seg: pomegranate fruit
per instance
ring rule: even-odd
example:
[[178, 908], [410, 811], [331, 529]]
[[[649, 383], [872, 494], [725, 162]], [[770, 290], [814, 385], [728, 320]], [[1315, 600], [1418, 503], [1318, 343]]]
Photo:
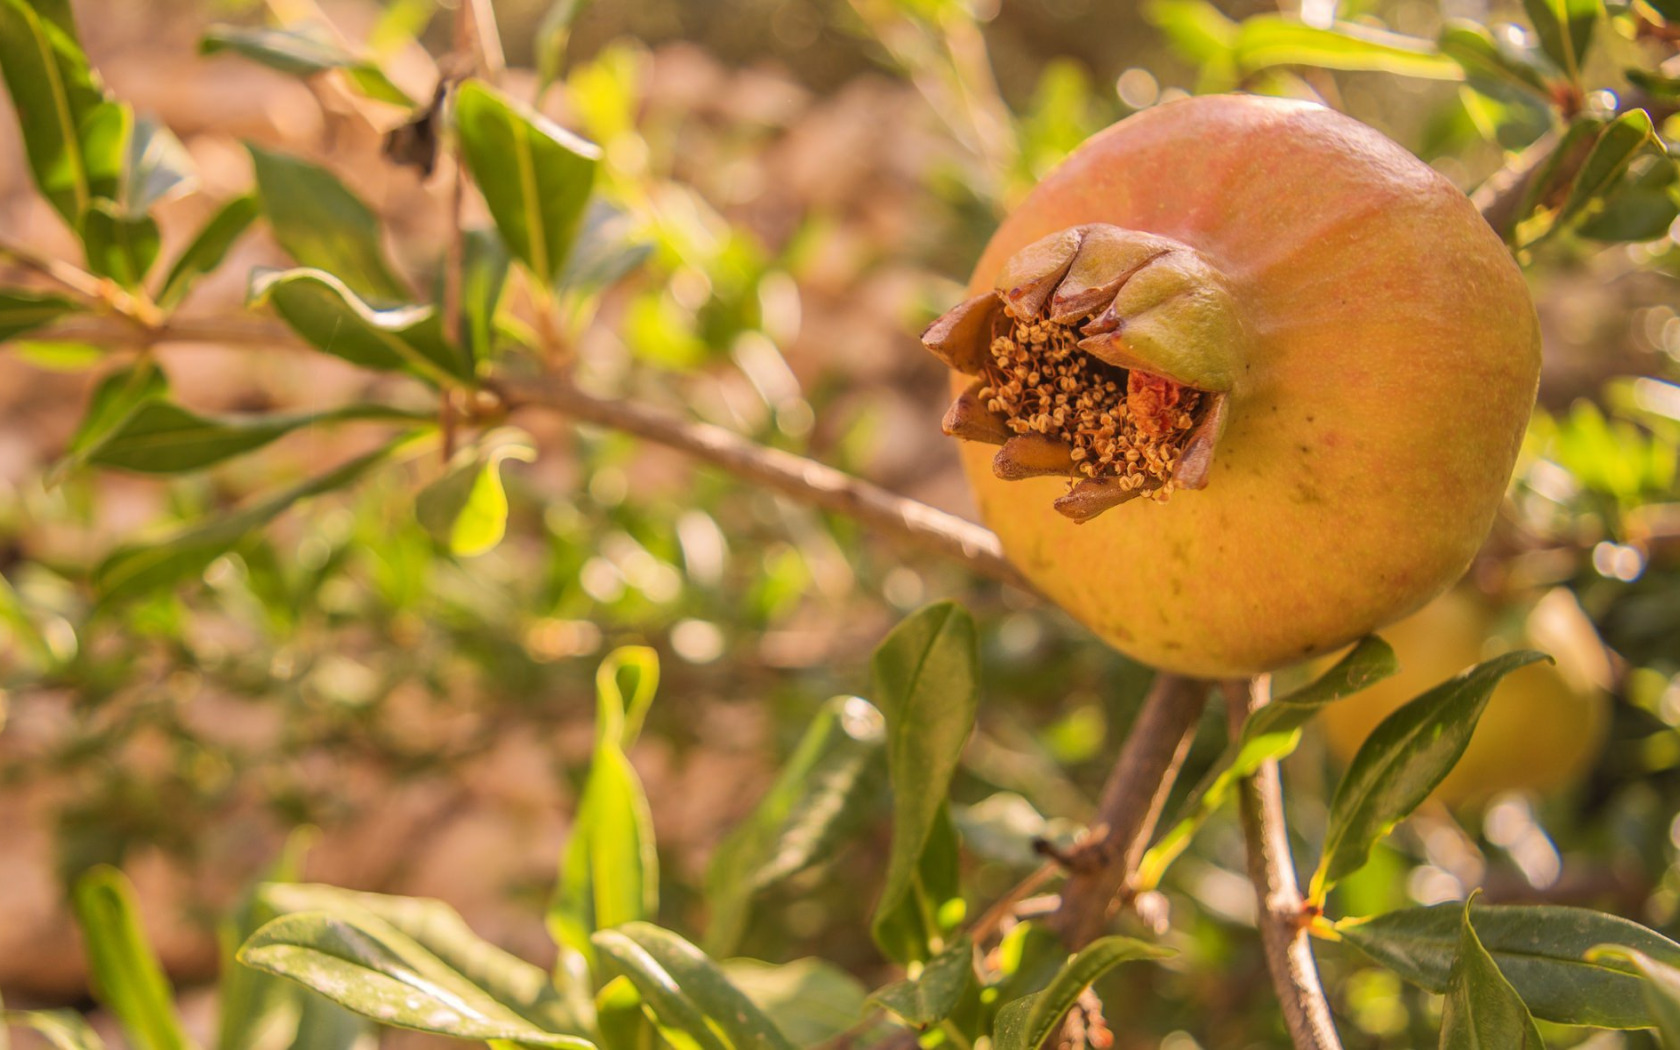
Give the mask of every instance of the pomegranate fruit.
[[1189, 98], [1143, 111], [1091, 138], [1043, 180], [998, 229], [974, 272], [968, 299], [935, 321], [922, 342], [956, 372], [945, 431], [964, 440], [963, 459], [983, 517], [1018, 568], [1051, 599], [1121, 651], [1159, 668], [1207, 678], [1255, 674], [1333, 649], [1419, 608], [1462, 573], [1492, 522], [1533, 403], [1540, 361], [1538, 325], [1522, 273], [1469, 200], [1438, 173], [1374, 130], [1333, 110], [1294, 101], [1236, 95]]
[[1552, 654], [1556, 664], [1538, 663], [1519, 669], [1499, 682], [1462, 757], [1431, 797], [1447, 804], [1482, 802], [1503, 791], [1554, 792], [1575, 782], [1599, 753], [1609, 725], [1611, 664], [1595, 629], [1569, 590], [1559, 588], [1548, 593], [1519, 619], [1505, 618], [1479, 594], [1460, 586], [1382, 632], [1397, 654], [1400, 671], [1348, 700], [1328, 705], [1317, 717], [1333, 754], [1348, 762], [1377, 724], [1405, 703], [1457, 673], [1502, 651], [1528, 647]]

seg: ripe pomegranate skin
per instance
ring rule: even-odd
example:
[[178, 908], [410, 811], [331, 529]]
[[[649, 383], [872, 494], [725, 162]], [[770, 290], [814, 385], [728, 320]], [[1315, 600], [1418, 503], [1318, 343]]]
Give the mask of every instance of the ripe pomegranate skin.
[[[1068, 488], [1065, 478], [999, 479], [992, 470], [993, 447], [964, 441], [962, 457], [984, 521], [999, 535], [1008, 558], [1046, 595], [1120, 651], [1163, 670], [1207, 678], [1255, 675], [1341, 646], [1417, 609], [1461, 575], [1488, 530], [1513, 465], [1539, 380], [1540, 337], [1529, 291], [1509, 252], [1466, 197], [1436, 172], [1378, 132], [1334, 111], [1301, 102], [1235, 95], [1189, 98], [1140, 112], [1088, 140], [1031, 192], [996, 232], [973, 274], [970, 294], [988, 291], [1011, 256], [1055, 231], [1096, 222], [1172, 238], [1198, 251], [1227, 280], [1246, 336], [1205, 488], [1127, 503], [1079, 525], [1051, 507]], [[1189, 346], [1212, 359], [1232, 348]], [[954, 393], [973, 381], [954, 372]]]

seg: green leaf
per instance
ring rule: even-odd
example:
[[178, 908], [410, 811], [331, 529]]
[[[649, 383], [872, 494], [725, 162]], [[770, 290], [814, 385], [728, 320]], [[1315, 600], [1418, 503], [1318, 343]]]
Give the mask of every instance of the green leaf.
[[62, 296], [19, 289], [0, 289], [0, 342], [40, 327], [78, 310], [77, 304]]
[[70, 472], [84, 464], [89, 453], [114, 432], [145, 403], [167, 396], [169, 388], [167, 377], [152, 359], [148, 357], [117, 368], [101, 379], [94, 389], [77, 430], [70, 440], [65, 455], [49, 472], [48, 481], [56, 485]]
[[111, 119], [110, 112], [120, 108], [107, 100], [80, 47], [66, 13], [46, 18], [27, 0], [0, 0], [0, 69], [17, 113], [30, 169], [39, 191], [72, 228], [78, 228], [81, 214], [95, 196], [115, 197], [115, 186], [96, 185], [88, 164], [83, 138], [85, 128]]
[[165, 309], [172, 309], [182, 301], [198, 277], [211, 272], [220, 265], [233, 245], [261, 213], [261, 204], [254, 195], [246, 195], [229, 200], [210, 218], [172, 264], [156, 298], [158, 305]]
[[571, 27], [576, 18], [588, 4], [589, 0], [550, 0], [549, 6], [537, 26], [534, 49], [538, 76], [538, 97], [560, 76], [566, 53]]
[[80, 233], [88, 269], [95, 274], [109, 278], [126, 288], [135, 289], [141, 285], [159, 254], [161, 242], [157, 222], [143, 214], [133, 217], [123, 214], [114, 203], [96, 199], [83, 214]]
[[598, 931], [592, 940], [602, 955], [631, 980], [663, 1025], [689, 1035], [706, 1050], [792, 1050], [791, 1044], [757, 1006], [727, 979], [715, 963], [687, 941], [669, 931], [644, 922], [632, 922], [620, 928]]
[[717, 847], [705, 880], [710, 920], [705, 946], [716, 956], [732, 951], [744, 929], [753, 897], [827, 859], [856, 825], [863, 809], [876, 797], [875, 773], [879, 769], [884, 741], [883, 721], [878, 711], [859, 697], [835, 697], [824, 704], [769, 791], [745, 820]]
[[1109, 936], [1096, 940], [1067, 961], [1043, 991], [1006, 1005], [1000, 1010], [996, 1024], [994, 1043], [996, 1050], [1037, 1050], [1053, 1033], [1086, 988], [1116, 966], [1128, 961], [1165, 958], [1175, 954], [1172, 950], [1127, 937]]
[[464, 237], [461, 294], [461, 307], [465, 335], [464, 342], [474, 362], [489, 360], [494, 351], [497, 335], [496, 318], [510, 262], [507, 248], [493, 227], [467, 231]]
[[331, 40], [306, 28], [240, 27], [219, 24], [210, 28], [200, 42], [200, 53], [209, 54], [230, 50], [268, 67], [293, 76], [306, 77], [341, 68], [359, 92], [369, 98], [405, 107], [414, 106], [413, 100], [390, 81], [377, 65], [350, 53]]
[[1544, 1050], [1544, 1045], [1526, 1006], [1477, 937], [1470, 916], [1471, 902], [1466, 900], [1462, 914], [1457, 954], [1450, 973], [1444, 1004], [1440, 1043], [1441, 1050], [1492, 1050], [1497, 1047], [1517, 1050]]
[[950, 1016], [974, 981], [974, 945], [965, 935], [956, 939], [946, 948], [927, 962], [915, 978], [897, 981], [878, 990], [869, 997], [871, 1001], [895, 1015], [906, 1025], [923, 1030], [939, 1024]]
[[350, 484], [389, 458], [414, 436], [407, 433], [379, 449], [238, 510], [202, 521], [154, 541], [124, 545], [111, 553], [94, 569], [93, 582], [104, 606], [198, 575], [214, 560], [298, 502]]
[[1303, 726], [1325, 705], [1355, 693], [1398, 671], [1398, 663], [1390, 646], [1374, 634], [1361, 640], [1352, 650], [1314, 682], [1257, 710], [1245, 721], [1237, 740], [1233, 741], [1185, 802], [1179, 819], [1140, 862], [1137, 883], [1143, 889], [1156, 887], [1169, 865], [1184, 851], [1199, 828], [1225, 803], [1242, 779], [1254, 775], [1266, 762], [1279, 760], [1294, 752], [1299, 743]]
[[1664, 99], [1680, 99], [1680, 77], [1665, 76], [1659, 73], [1637, 68], [1626, 68], [1622, 71], [1630, 83], [1652, 95]]
[[299, 912], [277, 918], [257, 931], [239, 951], [239, 960], [246, 965], [294, 980], [341, 1005], [382, 1024], [466, 1039], [504, 1039], [530, 1046], [588, 1050], [594, 1045], [581, 1038], [544, 1031], [501, 1003], [406, 934], [382, 920], [364, 914], [351, 918], [323, 912]]
[[380, 225], [374, 213], [330, 172], [309, 162], [247, 144], [254, 166], [260, 200], [276, 240], [301, 266], [327, 272], [358, 296], [383, 305], [408, 299], [407, 289], [388, 267], [381, 243]]
[[525, 264], [545, 287], [552, 287], [561, 273], [589, 200], [600, 149], [560, 128], [538, 114], [478, 81], [466, 81], [457, 92], [455, 120], [463, 155], [504, 240], [515, 257]]
[[471, 363], [446, 339], [434, 307], [416, 305], [376, 309], [360, 298], [335, 275], [320, 270], [296, 269], [284, 271], [262, 271], [253, 276], [250, 299], [254, 305], [268, 303], [298, 335], [315, 348], [366, 368], [383, 371], [407, 370], [436, 385], [449, 385], [471, 378]]
[[196, 167], [185, 147], [168, 127], [150, 118], [135, 119], [128, 141], [120, 203], [128, 216], [142, 216], [159, 202], [183, 195], [197, 185]]
[[1189, 61], [1202, 65], [1229, 60], [1237, 44], [1239, 25], [1206, 0], [1151, 0], [1144, 7], [1145, 17], [1167, 37], [1174, 50]]
[[1571, 218], [1582, 213], [1605, 193], [1625, 173], [1637, 154], [1655, 139], [1651, 118], [1643, 109], [1637, 109], [1621, 115], [1609, 124], [1594, 144], [1572, 185], [1567, 199], [1555, 221], [1560, 227]]
[[55, 1050], [104, 1050], [105, 1045], [93, 1028], [77, 1012], [70, 1010], [8, 1010], [0, 1012], [0, 1047], [4, 1046], [3, 1026], [8, 1025], [27, 1028], [37, 1033]]
[[627, 213], [603, 200], [591, 200], [558, 281], [559, 288], [583, 294], [592, 294], [606, 288], [643, 264], [654, 251], [653, 242], [635, 236], [633, 218]]
[[718, 964], [730, 982], [742, 991], [772, 1021], [788, 1041], [799, 1047], [813, 1047], [852, 1029], [864, 1016], [866, 993], [864, 986], [849, 973], [820, 959], [806, 958], [779, 965], [751, 959], [725, 959]]
[[555, 988], [545, 970], [507, 952], [477, 935], [453, 908], [439, 900], [360, 892], [327, 885], [274, 882], [260, 886], [256, 899], [275, 916], [305, 912], [324, 912], [359, 922], [371, 916], [404, 934], [468, 981], [545, 1031], [573, 1034], [588, 1020], [576, 1018]]
[[[1584, 955], [1597, 946], [1616, 943], [1671, 965], [1680, 965], [1680, 944], [1629, 920], [1583, 908], [1551, 906], [1472, 906], [1471, 913], [1476, 934], [1535, 1017], [1557, 1023], [1622, 1029], [1654, 1026], [1637, 973], [1605, 956], [1591, 961]], [[1408, 981], [1435, 993], [1446, 993], [1460, 937], [1461, 905], [1451, 903], [1427, 907], [1402, 909], [1367, 919], [1343, 920], [1336, 927], [1343, 940]]]
[[421, 523], [437, 542], [458, 557], [476, 557], [494, 548], [504, 537], [509, 506], [500, 476], [500, 465], [509, 458], [529, 463], [537, 457], [536, 449], [527, 434], [503, 427], [457, 453], [444, 474], [426, 486], [416, 498], [416, 514]]
[[1497, 38], [1484, 26], [1471, 21], [1451, 20], [1443, 28], [1437, 40], [1438, 49], [1461, 66], [1468, 78], [1516, 88], [1550, 100], [1549, 69], [1536, 59], [1533, 53], [1518, 48], [1501, 38]]
[[1555, 61], [1572, 82], [1579, 82], [1581, 68], [1601, 7], [1600, 0], [1524, 0], [1524, 6], [1545, 53]]
[[872, 668], [876, 702], [886, 720], [889, 779], [893, 794], [894, 827], [885, 888], [875, 911], [874, 936], [886, 954], [900, 963], [925, 958], [930, 946], [907, 941], [891, 932], [886, 918], [922, 893], [915, 881], [935, 823], [944, 815], [950, 781], [973, 726], [978, 700], [978, 657], [975, 624], [966, 610], [950, 601], [925, 607], [900, 623], [875, 651]]
[[1277, 66], [1300, 65], [1339, 70], [1384, 72], [1422, 78], [1452, 80], [1463, 79], [1460, 65], [1442, 54], [1431, 41], [1403, 36], [1344, 22], [1332, 28], [1313, 27], [1288, 16], [1262, 14], [1243, 20], [1237, 33], [1233, 53], [1238, 66], [1249, 73]]
[[1643, 242], [1661, 239], [1680, 215], [1680, 165], [1665, 155], [1652, 157], [1650, 165], [1640, 172], [1622, 180], [1605, 198], [1603, 208], [1583, 221], [1575, 230], [1583, 238], [1611, 242]]
[[1587, 953], [1587, 960], [1592, 961], [1615, 959], [1631, 966], [1644, 978], [1641, 988], [1648, 1011], [1665, 1047], [1671, 1050], [1680, 1046], [1680, 968], [1660, 962], [1636, 950], [1619, 945], [1598, 945]]
[[122, 422], [85, 453], [86, 463], [142, 473], [167, 474], [199, 470], [258, 448], [298, 429], [355, 420], [411, 422], [427, 422], [431, 416], [372, 404], [355, 404], [334, 409], [301, 414], [209, 418], [172, 403], [151, 398], [138, 406]]
[[[562, 855], [557, 889], [547, 917], [554, 940], [593, 963], [592, 935], [595, 931], [654, 916], [658, 908], [658, 863], [651, 816], [642, 787], [624, 752], [634, 740], [657, 687], [657, 660], [650, 649], [626, 646], [609, 655], [597, 672], [598, 709], [595, 750], [569, 838]], [[632, 670], [637, 681], [627, 705], [619, 685], [620, 670]]]
[[192, 1045], [185, 1035], [175, 1014], [173, 993], [141, 929], [132, 887], [125, 876], [115, 868], [99, 865], [80, 877], [73, 888], [72, 903], [83, 937], [94, 987], [101, 1001], [111, 1009], [135, 1050], [185, 1050]]
[[1321, 903], [1331, 884], [1364, 866], [1372, 846], [1431, 793], [1462, 755], [1493, 690], [1504, 675], [1547, 656], [1533, 651], [1519, 651], [1496, 657], [1462, 673], [1410, 701], [1379, 724], [1354, 757], [1332, 801], [1322, 860], [1312, 879], [1309, 898]]
[[1583, 116], [1576, 119], [1566, 127], [1557, 145], [1538, 167], [1523, 194], [1522, 201], [1513, 218], [1513, 229], [1499, 231], [1509, 241], [1526, 245], [1536, 244], [1556, 228], [1556, 217], [1569, 190], [1570, 179], [1578, 172], [1606, 124], [1600, 117]]

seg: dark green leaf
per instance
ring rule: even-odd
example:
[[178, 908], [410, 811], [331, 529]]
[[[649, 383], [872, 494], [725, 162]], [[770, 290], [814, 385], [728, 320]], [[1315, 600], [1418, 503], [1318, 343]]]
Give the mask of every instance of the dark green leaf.
[[885, 920], [917, 892], [916, 877], [933, 828], [944, 812], [951, 778], [973, 726], [978, 698], [978, 660], [975, 624], [966, 610], [948, 601], [926, 607], [899, 623], [875, 652], [872, 667], [876, 703], [886, 720], [889, 779], [893, 793], [894, 829], [885, 887], [874, 917], [875, 936], [885, 953], [901, 963], [924, 957], [928, 948], [891, 935]]
[[1585, 116], [1576, 119], [1567, 126], [1557, 145], [1537, 168], [1524, 191], [1522, 201], [1513, 217], [1513, 229], [1499, 231], [1509, 242], [1536, 244], [1554, 229], [1556, 217], [1569, 191], [1570, 179], [1580, 168], [1606, 123], [1601, 118]]
[[1572, 185], [1567, 199], [1556, 220], [1560, 226], [1573, 217], [1582, 213], [1605, 193], [1626, 171], [1639, 152], [1655, 139], [1651, 118], [1643, 109], [1636, 109], [1622, 115], [1608, 125], [1593, 146]]
[[261, 271], [253, 277], [250, 299], [253, 304], [268, 303], [297, 334], [317, 349], [370, 369], [385, 371], [407, 370], [437, 385], [448, 385], [471, 377], [471, 365], [462, 353], [445, 339], [439, 319], [433, 307], [414, 305], [377, 309], [364, 301], [333, 274], [318, 270]]
[[86, 463], [144, 473], [168, 474], [197, 470], [253, 450], [300, 428], [355, 420], [423, 422], [431, 417], [373, 404], [359, 404], [304, 414], [214, 418], [201, 416], [176, 404], [154, 399], [141, 404], [85, 454]]
[[493, 227], [468, 231], [464, 236], [461, 297], [464, 338], [455, 339], [465, 344], [473, 361], [487, 361], [494, 352], [496, 340], [496, 317], [510, 262], [507, 248]]
[[93, 1028], [77, 1013], [71, 1010], [42, 1010], [20, 1011], [0, 1011], [0, 1047], [4, 1047], [2, 1026], [9, 1025], [27, 1028], [37, 1033], [55, 1050], [104, 1050], [105, 1045]]
[[106, 100], [66, 17], [43, 17], [28, 0], [0, 0], [0, 69], [17, 113], [31, 173], [43, 196], [73, 229], [78, 227], [81, 214], [95, 196], [115, 197], [115, 185], [98, 184], [90, 170], [83, 140], [84, 129], [110, 123], [114, 112], [120, 120], [119, 107]]
[[705, 944], [714, 955], [732, 951], [745, 926], [752, 897], [826, 859], [856, 824], [860, 809], [877, 794], [871, 774], [878, 769], [884, 738], [881, 714], [858, 697], [836, 697], [824, 704], [776, 781], [755, 809], [715, 851], [707, 876], [707, 898], [711, 919]]
[[860, 982], [844, 970], [819, 959], [807, 958], [780, 965], [749, 959], [730, 959], [718, 963], [727, 978], [761, 1009], [788, 1041], [799, 1047], [813, 1047], [852, 1029], [863, 1017], [867, 993]]
[[1410, 701], [1379, 724], [1353, 758], [1332, 802], [1322, 861], [1311, 882], [1310, 898], [1319, 902], [1333, 883], [1364, 866], [1372, 846], [1431, 793], [1462, 755], [1493, 689], [1507, 673], [1547, 657], [1534, 651], [1518, 651], [1481, 663]]
[[1440, 1043], [1441, 1050], [1544, 1050], [1544, 1046], [1527, 1008], [1479, 940], [1471, 923], [1470, 904], [1467, 900], [1462, 913], [1459, 941], [1445, 996]]
[[158, 226], [152, 218], [143, 214], [133, 217], [123, 214], [113, 202], [96, 199], [83, 214], [80, 233], [88, 269], [95, 274], [110, 278], [127, 289], [139, 288], [156, 259], [161, 245]]
[[1649, 71], [1636, 68], [1628, 68], [1623, 71], [1629, 82], [1650, 94], [1665, 99], [1680, 99], [1680, 77], [1672, 77]]
[[197, 183], [194, 161], [181, 142], [167, 126], [148, 118], [135, 119], [129, 139], [122, 192], [120, 202], [128, 216], [137, 217], [150, 211], [154, 204], [189, 192]]
[[85, 463], [87, 455], [145, 403], [166, 396], [169, 388], [166, 376], [151, 358], [143, 358], [130, 365], [121, 366], [103, 378], [95, 388], [77, 430], [69, 442], [65, 456], [49, 473], [49, 481], [55, 484], [69, 472]]
[[1454, 80], [1463, 77], [1459, 64], [1441, 54], [1431, 42], [1346, 23], [1330, 28], [1313, 27], [1288, 16], [1260, 14], [1247, 18], [1239, 26], [1234, 47], [1235, 60], [1242, 70], [1252, 72], [1280, 65], [1300, 65], [1339, 70], [1374, 71], [1426, 78]]
[[1037, 1050], [1053, 1033], [1086, 988], [1116, 966], [1127, 961], [1164, 958], [1175, 954], [1169, 949], [1123, 936], [1108, 936], [1093, 942], [1067, 961], [1045, 990], [1003, 1007], [998, 1014], [994, 1044], [998, 1050]]
[[106, 605], [199, 575], [215, 559], [299, 501], [348, 485], [387, 459], [412, 436], [407, 434], [379, 449], [241, 509], [193, 525], [156, 541], [126, 545], [110, 553], [93, 572], [93, 582]]
[[377, 66], [350, 53], [331, 40], [306, 28], [276, 28], [217, 25], [210, 28], [200, 42], [200, 53], [207, 54], [230, 50], [268, 67], [293, 76], [305, 77], [341, 68], [359, 92], [370, 98], [402, 106], [413, 106], [413, 100], [393, 84]]
[[474, 557], [492, 550], [505, 535], [508, 505], [500, 474], [501, 464], [510, 458], [529, 463], [536, 458], [536, 448], [527, 435], [507, 427], [493, 432], [458, 453], [443, 475], [426, 486], [416, 498], [416, 516], [436, 541], [457, 557]]
[[0, 342], [45, 325], [79, 309], [74, 302], [61, 296], [20, 289], [0, 289]]
[[258, 930], [240, 950], [238, 959], [246, 965], [296, 981], [343, 1006], [386, 1025], [475, 1040], [504, 1039], [531, 1046], [589, 1050], [594, 1045], [580, 1038], [543, 1031], [484, 991], [406, 934], [380, 919], [365, 915], [348, 918], [324, 912], [301, 912], [279, 917]]
[[1609, 242], [1641, 242], [1657, 240], [1665, 236], [1676, 218], [1680, 218], [1680, 165], [1665, 155], [1651, 157], [1651, 163], [1643, 171], [1626, 178], [1607, 195], [1603, 209], [1582, 222], [1575, 230], [1580, 237]]
[[869, 999], [898, 1017], [908, 1026], [924, 1030], [941, 1023], [949, 1017], [974, 981], [974, 944], [966, 936], [957, 939], [926, 963], [916, 978], [898, 981], [877, 990]]
[[1582, 65], [1601, 6], [1600, 0], [1524, 0], [1524, 6], [1545, 53], [1552, 58], [1572, 81], [1578, 82]]
[[1198, 829], [1219, 809], [1242, 779], [1253, 775], [1267, 761], [1276, 761], [1292, 753], [1299, 744], [1302, 727], [1325, 705], [1357, 692], [1395, 673], [1399, 667], [1391, 646], [1375, 635], [1362, 639], [1348, 654], [1312, 683], [1255, 711], [1245, 722], [1239, 736], [1203, 778], [1184, 805], [1179, 819], [1145, 855], [1139, 866], [1138, 886], [1153, 889], [1169, 866], [1189, 844]]
[[1458, 63], [1473, 83], [1484, 81], [1520, 89], [1550, 100], [1549, 75], [1551, 71], [1532, 53], [1518, 48], [1503, 39], [1495, 37], [1486, 27], [1474, 22], [1451, 20], [1444, 26], [1438, 39], [1438, 46], [1441, 52]]
[[477, 935], [453, 908], [439, 900], [360, 892], [320, 884], [266, 883], [259, 889], [257, 899], [275, 916], [309, 911], [324, 912], [357, 921], [369, 915], [405, 934], [455, 972], [499, 1002], [545, 1030], [569, 1034], [581, 1025], [569, 1012], [544, 970], [507, 952]]
[[1617, 959], [1633, 967], [1644, 979], [1642, 987], [1647, 1008], [1665, 1047], [1671, 1050], [1680, 1046], [1680, 969], [1658, 961], [1636, 950], [1617, 945], [1600, 945], [1586, 953], [1589, 961]]
[[793, 1050], [784, 1036], [753, 1002], [727, 979], [714, 962], [678, 935], [644, 922], [633, 922], [619, 928], [596, 932], [593, 943], [633, 983], [664, 1026], [686, 1033], [707, 1050]]
[[[1598, 945], [1613, 944], [1630, 948], [1670, 965], [1680, 965], [1680, 944], [1628, 920], [1583, 908], [1548, 906], [1472, 906], [1471, 912], [1476, 934], [1536, 1018], [1558, 1023], [1625, 1029], [1652, 1026], [1655, 1022], [1645, 1003], [1639, 975], [1611, 958], [1586, 959], [1586, 953]], [[1336, 925], [1342, 939], [1407, 980], [1436, 993], [1447, 991], [1460, 935], [1461, 905], [1451, 903], [1428, 907], [1403, 909], [1364, 920], [1347, 920]]]
[[378, 220], [374, 213], [328, 170], [303, 160], [249, 145], [262, 206], [278, 243], [304, 267], [326, 271], [359, 296], [380, 305], [407, 300], [408, 292], [386, 263]]
[[232, 246], [262, 212], [257, 197], [248, 195], [229, 200], [211, 217], [173, 263], [158, 293], [157, 302], [160, 307], [170, 309], [182, 302], [195, 279], [219, 266]]
[[589, 199], [600, 154], [599, 148], [573, 135], [479, 81], [466, 81], [457, 92], [455, 119], [463, 153], [507, 247], [549, 288], [561, 273]]
[[117, 1019], [135, 1050], [185, 1050], [190, 1046], [175, 1012], [173, 993], [141, 929], [132, 887], [121, 871], [101, 865], [85, 873], [75, 884], [72, 901], [83, 939], [95, 990]]
[[653, 252], [653, 243], [634, 236], [631, 216], [607, 202], [595, 199], [590, 204], [559, 281], [560, 288], [587, 294], [604, 289], [641, 265]]

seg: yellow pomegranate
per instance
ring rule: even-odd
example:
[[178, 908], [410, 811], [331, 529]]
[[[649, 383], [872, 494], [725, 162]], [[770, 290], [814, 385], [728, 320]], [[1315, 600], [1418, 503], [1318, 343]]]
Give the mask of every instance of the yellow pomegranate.
[[1421, 611], [1381, 632], [1399, 657], [1400, 672], [1350, 699], [1329, 705], [1318, 715], [1330, 748], [1343, 762], [1350, 760], [1375, 726], [1401, 705], [1457, 673], [1501, 651], [1531, 647], [1552, 654], [1557, 664], [1533, 664], [1511, 673], [1495, 688], [1465, 754], [1432, 796], [1447, 804], [1482, 801], [1502, 791], [1552, 792], [1575, 781], [1600, 751], [1609, 717], [1608, 681], [1610, 670], [1604, 650], [1591, 624], [1567, 589], [1553, 590], [1537, 603], [1517, 628], [1501, 636], [1495, 610], [1473, 591], [1460, 587], [1433, 601]]
[[963, 459], [982, 514], [1014, 564], [1044, 593], [1118, 649], [1157, 667], [1206, 678], [1254, 674], [1337, 648], [1420, 607], [1461, 574], [1487, 531], [1513, 463], [1538, 381], [1539, 333], [1527, 286], [1503, 245], [1462, 192], [1399, 146], [1355, 120], [1309, 103], [1245, 96], [1209, 96], [1172, 102], [1134, 115], [1086, 142], [1034, 189], [997, 231], [974, 272], [970, 298], [933, 323], [922, 341], [956, 372], [945, 431], [965, 440]]

